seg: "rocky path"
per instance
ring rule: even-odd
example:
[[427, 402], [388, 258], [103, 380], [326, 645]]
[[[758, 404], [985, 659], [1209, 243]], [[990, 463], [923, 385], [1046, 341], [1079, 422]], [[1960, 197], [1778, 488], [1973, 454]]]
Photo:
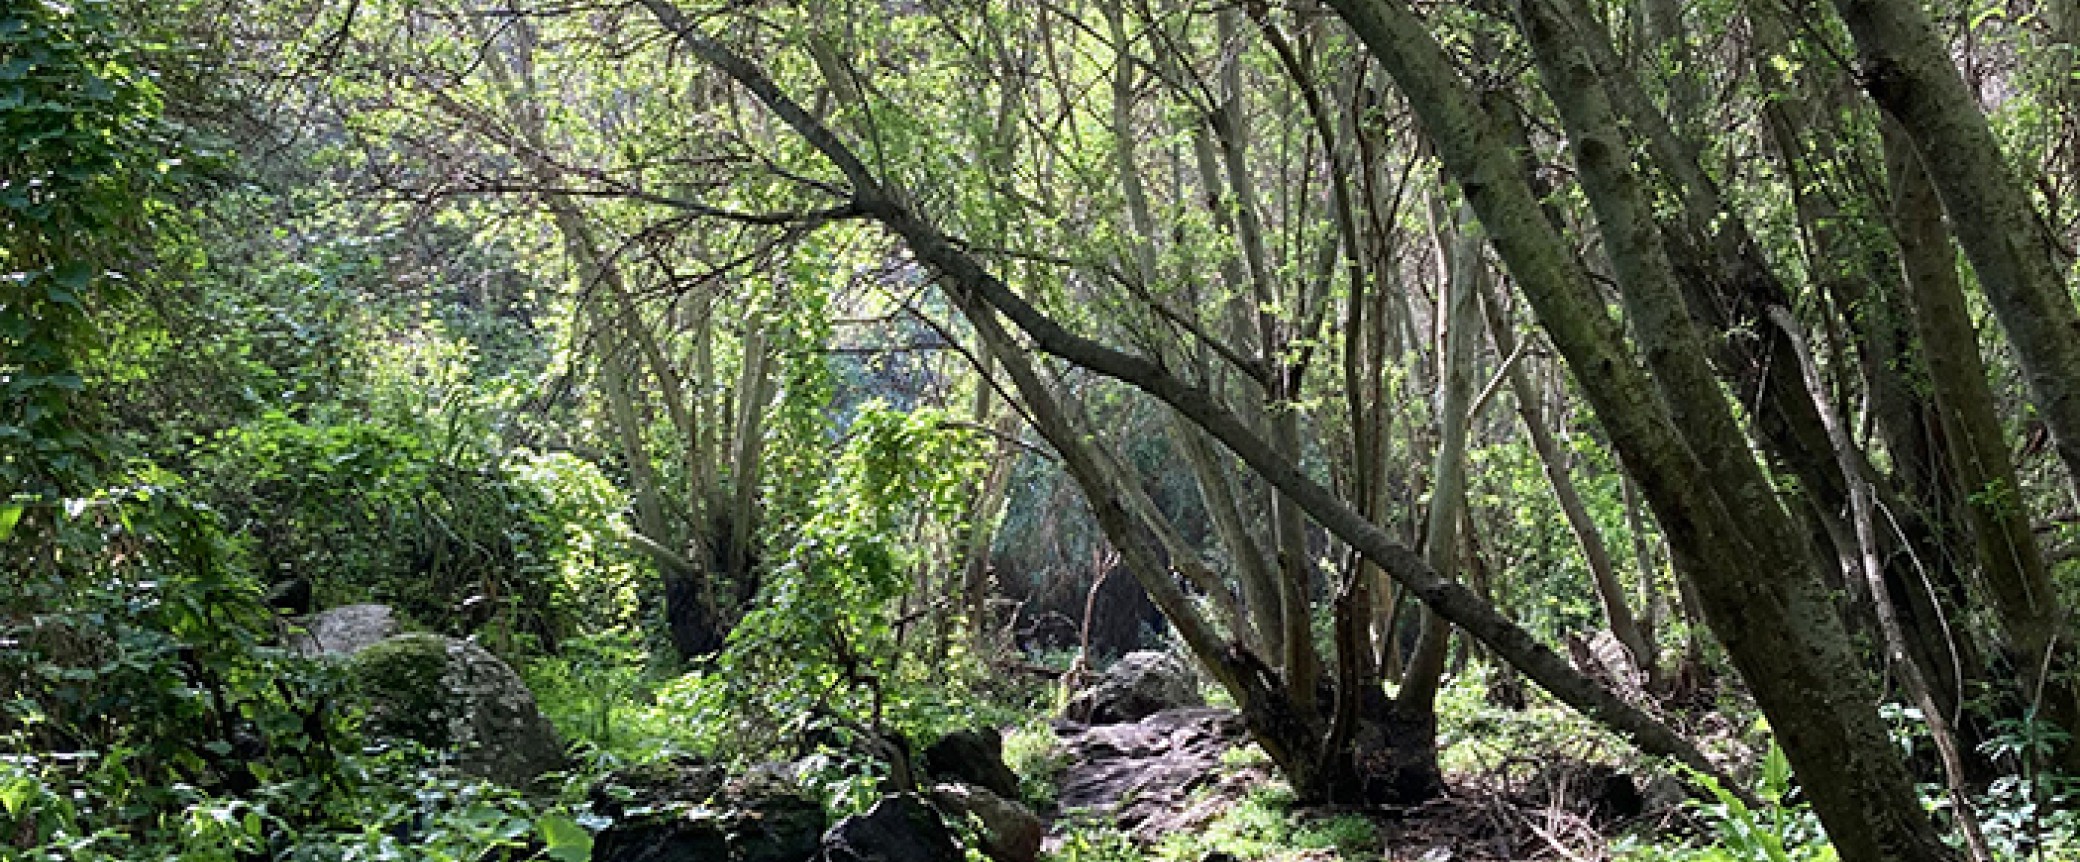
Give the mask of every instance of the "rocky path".
[[1261, 769], [1224, 767], [1223, 755], [1247, 741], [1241, 720], [1234, 711], [1204, 707], [1166, 709], [1133, 722], [1090, 726], [1064, 722], [1056, 727], [1070, 764], [1059, 777], [1058, 807], [1065, 819], [1098, 818], [1151, 843], [1168, 834], [1205, 825], [1249, 788], [1270, 779]]

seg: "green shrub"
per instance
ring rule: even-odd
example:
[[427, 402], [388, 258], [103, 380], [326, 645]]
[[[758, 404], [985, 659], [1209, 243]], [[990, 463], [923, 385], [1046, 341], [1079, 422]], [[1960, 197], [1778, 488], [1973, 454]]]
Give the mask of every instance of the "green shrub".
[[1059, 776], [1069, 765], [1069, 755], [1060, 745], [1052, 725], [1046, 719], [1035, 717], [1014, 727], [1003, 736], [1003, 752], [1006, 765], [1020, 778], [1020, 791], [1026, 802], [1040, 809], [1051, 808], [1055, 803]]

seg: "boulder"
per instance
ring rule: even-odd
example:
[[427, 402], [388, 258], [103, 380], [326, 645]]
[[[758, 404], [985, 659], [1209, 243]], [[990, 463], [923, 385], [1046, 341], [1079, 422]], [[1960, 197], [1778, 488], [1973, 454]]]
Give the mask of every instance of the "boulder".
[[298, 624], [302, 630], [289, 638], [290, 650], [307, 657], [340, 656], [352, 655], [398, 633], [399, 628], [392, 609], [385, 604], [358, 604], [333, 608], [302, 619]]
[[768, 771], [731, 779], [720, 767], [684, 760], [642, 765], [612, 772], [590, 788], [593, 811], [614, 821], [593, 837], [593, 862], [806, 862], [818, 853], [826, 823], [823, 808], [790, 782]]
[[1058, 727], [1069, 764], [1060, 776], [1058, 806], [1065, 815], [1079, 810], [1132, 833], [1137, 839], [1151, 844], [1170, 834], [1198, 828], [1215, 817], [1224, 803], [1207, 806], [1196, 805], [1202, 790], [1215, 789], [1230, 779], [1247, 780], [1247, 776], [1225, 774], [1222, 755], [1247, 739], [1243, 723], [1237, 712], [1214, 708], [1191, 708], [1162, 711], [1136, 722], [1086, 727], [1069, 725]]
[[1018, 776], [1004, 763], [1002, 752], [1002, 737], [996, 729], [987, 727], [956, 731], [946, 735], [926, 748], [923, 754], [923, 765], [925, 772], [937, 778], [961, 782], [984, 788], [1007, 800], [1018, 800], [1021, 794]]
[[1007, 799], [983, 787], [958, 783], [934, 785], [926, 794], [931, 802], [949, 817], [957, 821], [972, 819], [978, 828], [980, 850], [995, 862], [1036, 862], [1047, 829], [1039, 817], [1019, 802]]
[[1194, 674], [1181, 660], [1166, 652], [1140, 651], [1127, 654], [1105, 671], [1093, 685], [1074, 694], [1065, 714], [1069, 720], [1095, 725], [1133, 722], [1165, 710], [1203, 705]]
[[1604, 682], [1629, 701], [1644, 704], [1648, 699], [1645, 689], [1648, 680], [1640, 662], [1610, 630], [1593, 631], [1586, 640], [1576, 633], [1568, 633], [1564, 638], [1572, 662], [1578, 671], [1591, 678]]
[[455, 753], [457, 766], [465, 772], [516, 787], [564, 764], [563, 744], [520, 677], [500, 659], [474, 643], [431, 634], [414, 634], [392, 636], [357, 652], [348, 661], [348, 675], [354, 697], [367, 712], [365, 730], [374, 736], [405, 739]]
[[864, 814], [846, 817], [824, 834], [819, 862], [965, 862], [965, 853], [937, 811], [914, 793], [887, 794]]

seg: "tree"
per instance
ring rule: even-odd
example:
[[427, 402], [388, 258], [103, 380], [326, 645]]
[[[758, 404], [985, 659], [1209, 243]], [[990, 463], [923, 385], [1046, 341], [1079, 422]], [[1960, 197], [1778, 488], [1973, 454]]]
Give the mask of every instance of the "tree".
[[932, 268], [981, 337], [1013, 376], [1042, 433], [1062, 456], [1130, 567], [1202, 663], [1235, 697], [1248, 725], [1304, 799], [1355, 798], [1368, 789], [1383, 797], [1393, 792], [1408, 752], [1429, 757], [1420, 746], [1410, 749], [1351, 673], [1358, 660], [1349, 635], [1365, 622], [1351, 602], [1348, 584], [1340, 590], [1338, 686], [1333, 708], [1321, 711], [1300, 708], [1305, 701], [1246, 646], [1222, 640], [1173, 583], [1117, 492], [1119, 470], [1088, 444], [1072, 413], [1057, 400], [997, 319], [1000, 314], [1043, 351], [1150, 392], [1221, 441], [1291, 502], [1398, 579], [1437, 611], [1568, 702], [1627, 733], [1648, 750], [1677, 758], [1704, 773], [1717, 771], [1690, 745], [1654, 719], [1584, 677], [1462, 585], [1438, 577], [1423, 561], [1311, 479], [1200, 388], [1170, 375], [1161, 365], [1072, 334], [1021, 298], [938, 229], [909, 209], [835, 132], [788, 95], [760, 67], [708, 36], [669, 2], [654, 0], [645, 5], [694, 55], [731, 77], [840, 171], [848, 184], [846, 205], [900, 237], [919, 261]]

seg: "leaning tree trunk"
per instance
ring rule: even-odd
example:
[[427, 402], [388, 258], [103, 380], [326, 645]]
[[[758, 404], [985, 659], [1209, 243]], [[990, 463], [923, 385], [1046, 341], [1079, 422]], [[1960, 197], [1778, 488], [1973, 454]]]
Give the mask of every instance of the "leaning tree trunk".
[[[1981, 356], [1938, 201], [1918, 158], [1894, 121], [1887, 120], [1882, 129], [1893, 196], [1892, 222], [1900, 237], [1903, 271], [1911, 293], [1911, 311], [1927, 363], [1930, 389], [1938, 406], [1949, 469], [1967, 492], [1961, 504], [1973, 540], [1978, 580], [1994, 603], [2002, 636], [2009, 636], [2009, 614], [2020, 608], [2027, 614], [2037, 590], [2050, 590], [2051, 580], [2027, 512], [2015, 491], [2021, 487]], [[2008, 645], [2018, 655], [2030, 654], [2018, 642]]]
[[[1906, 135], [1949, 217], [1950, 225], [2011, 345], [2073, 487], [2080, 492], [2080, 314], [2067, 290], [2054, 238], [2032, 205], [2028, 192], [2011, 168], [1983, 113], [1920, 4], [1911, 0], [1834, 0], [1857, 45], [1863, 86]], [[2043, 714], [2070, 736], [2080, 733], [2080, 681], [2074, 678], [2076, 644], [2065, 630], [2071, 621], [2048, 579], [1992, 590], [1994, 603], [2012, 641], [2021, 677], [2032, 692], [2041, 694]], [[2080, 743], [2068, 742], [2056, 757], [2068, 771], [2080, 771]], [[1974, 495], [2015, 495], [2019, 488], [1967, 487]]]
[[1949, 859], [1875, 711], [1875, 697], [1856, 662], [1810, 553], [1755, 463], [1712, 376], [1699, 359], [1703, 352], [1672, 284], [1673, 272], [1629, 165], [1632, 143], [1617, 133], [1600, 78], [1553, 10], [1528, 4], [1519, 7], [1553, 99], [1563, 103], [1573, 151], [1618, 271], [1635, 331], [1643, 337], [1659, 390], [1633, 362], [1597, 292], [1543, 214], [1502, 135], [1412, 10], [1398, 0], [1330, 0], [1399, 85], [1474, 205], [1497, 248], [1570, 366], [1657, 515], [1716, 632], [1754, 690], [1844, 860]]
[[[1658, 652], [1629, 605], [1611, 553], [1571, 477], [1568, 461], [1544, 420], [1535, 388], [1521, 364], [1506, 361], [1503, 373], [1517, 404], [1517, 409], [1557, 503], [1578, 542], [1591, 575], [1592, 584], [1613, 636], [1624, 646], [1650, 685], [1659, 679]], [[1491, 338], [1501, 356], [1512, 356], [1520, 349], [1493, 289], [1484, 289], [1479, 297]], [[1638, 555], [1643, 581], [1651, 572], [1642, 543]], [[1644, 542], [1635, 523], [1635, 542]]]
[[1155, 361], [1109, 348], [1071, 333], [1018, 296], [968, 252], [889, 193], [871, 169], [832, 131], [789, 97], [759, 68], [706, 35], [668, 0], [642, 0], [645, 7], [697, 57], [737, 81], [839, 169], [852, 187], [846, 210], [874, 220], [904, 240], [918, 260], [930, 269], [1016, 383], [1042, 434], [1055, 446], [1071, 476], [1081, 485], [1098, 520], [1128, 566], [1210, 674], [1234, 695], [1255, 736], [1307, 801], [1328, 801], [1353, 791], [1363, 752], [1331, 743], [1355, 738], [1348, 728], [1322, 727], [1321, 716], [1295, 710], [1276, 675], [1261, 659], [1219, 637], [1171, 577], [1117, 492], [1120, 473], [1060, 406], [1032, 366], [1027, 351], [1011, 341], [997, 314], [1013, 322], [1040, 350], [1152, 394], [1221, 441], [1261, 477], [1338, 538], [1349, 543], [1446, 618], [1561, 699], [1633, 739], [1647, 752], [1668, 756], [1704, 774], [1727, 780], [1697, 749], [1665, 725], [1573, 669], [1568, 662], [1460, 584], [1438, 577], [1419, 556], [1356, 513], [1202, 388], [1183, 381]]
[[2009, 338], [2071, 483], [2080, 490], [2080, 314], [2067, 292], [2054, 237], [2042, 222], [2021, 179], [2013, 172], [1986, 118], [1923, 8], [1913, 0], [1834, 0], [1858, 48], [1859, 79], [1876, 103], [1896, 120], [1916, 150], [1996, 316]]

